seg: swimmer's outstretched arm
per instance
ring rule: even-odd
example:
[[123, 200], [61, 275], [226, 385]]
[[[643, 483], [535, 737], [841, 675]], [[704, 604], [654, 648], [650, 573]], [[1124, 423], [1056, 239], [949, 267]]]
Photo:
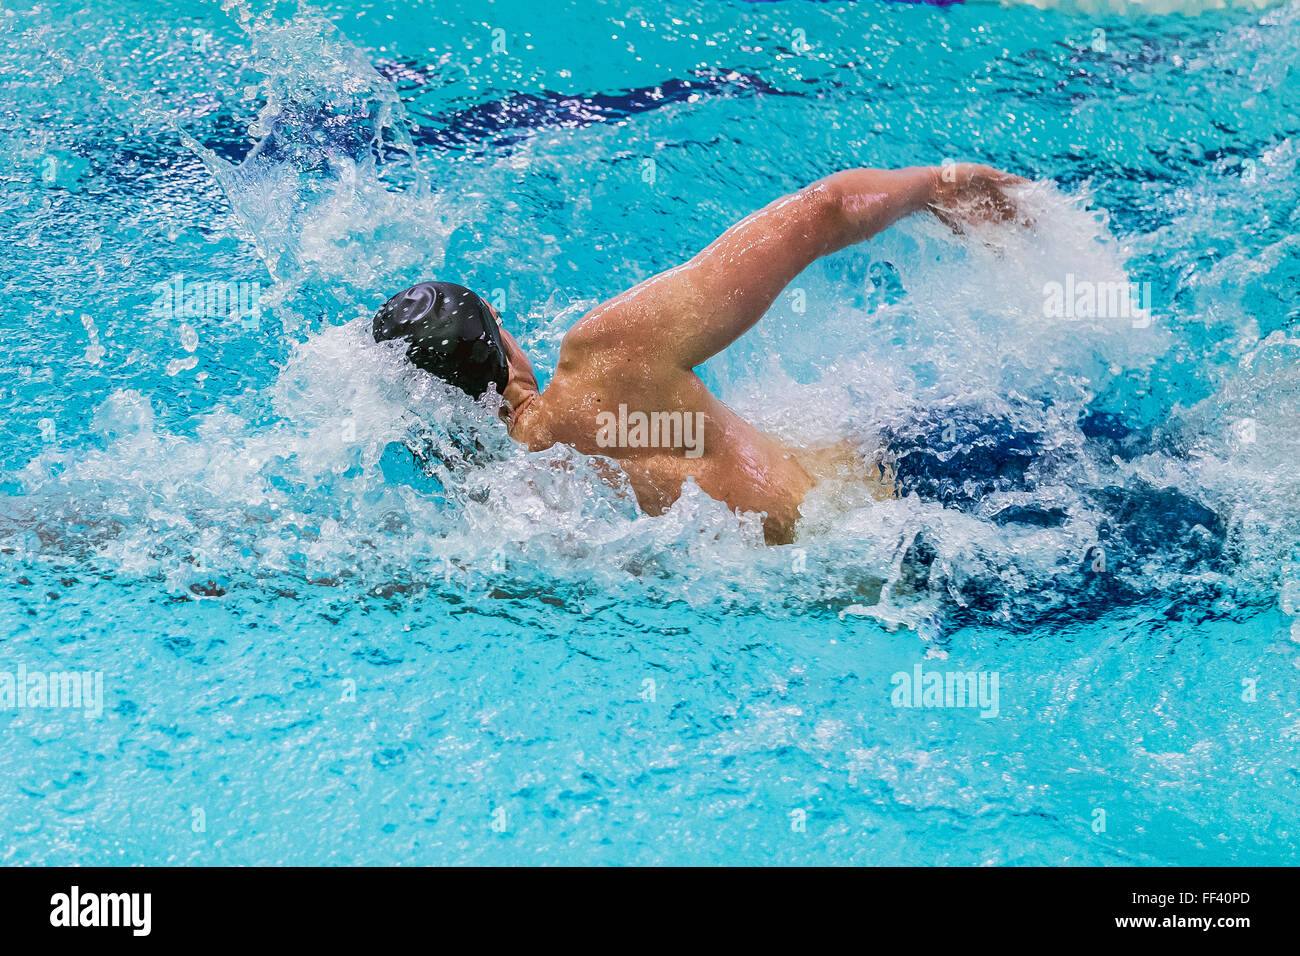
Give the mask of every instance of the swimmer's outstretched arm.
[[650, 364], [669, 363], [688, 371], [736, 341], [762, 317], [778, 294], [814, 260], [871, 237], [912, 213], [929, 209], [955, 229], [964, 221], [1012, 218], [1016, 207], [1003, 190], [1026, 181], [982, 165], [958, 164], [943, 170], [939, 167], [915, 167], [893, 170], [854, 169], [838, 172], [774, 202], [736, 224], [685, 264], [656, 276], [594, 309], [566, 336], [565, 347], [589, 353], [593, 349], [615, 349], [628, 358], [638, 357]]

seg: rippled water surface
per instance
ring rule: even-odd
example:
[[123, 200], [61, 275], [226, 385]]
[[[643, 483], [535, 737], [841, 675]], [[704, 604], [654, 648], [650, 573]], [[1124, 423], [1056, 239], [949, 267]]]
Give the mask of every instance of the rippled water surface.
[[[0, 311], [5, 347], [0, 356], [0, 859], [7, 863], [579, 863], [1296, 864], [1299, 844], [1300, 612], [1300, 5], [1133, 3], [1120, 13], [1090, 13], [1103, 4], [664, 3], [115, 3], [15, 5], [0, 11]], [[753, 332], [701, 371], [725, 402], [789, 442], [892, 436], [908, 447], [987, 452], [990, 421], [1032, 440], [1022, 481], [975, 487], [949, 477], [933, 493], [877, 503], [832, 482], [810, 494], [794, 546], [765, 548], [759, 524], [689, 487], [669, 514], [650, 519], [579, 454], [513, 447], [493, 416], [369, 341], [369, 316], [391, 293], [423, 277], [461, 281], [490, 295], [546, 381], [566, 329], [596, 303], [687, 257], [755, 207], [841, 167], [939, 164], [946, 158], [984, 161], [1029, 177], [1030, 232], [989, 227], [959, 238], [925, 216], [810, 267]], [[1065, 277], [1148, 286], [1151, 320], [1044, 318], [1044, 287]], [[896, 707], [898, 679], [916, 669], [997, 676], [995, 709]], [[103, 712], [9, 704], [4, 673], [100, 672]]]

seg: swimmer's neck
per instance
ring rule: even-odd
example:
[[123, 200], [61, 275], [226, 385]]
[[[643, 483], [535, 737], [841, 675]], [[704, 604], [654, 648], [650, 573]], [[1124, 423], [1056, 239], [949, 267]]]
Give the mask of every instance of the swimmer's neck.
[[508, 433], [517, 440], [526, 442], [523, 422], [531, 405], [540, 393], [535, 373], [527, 356], [513, 337], [504, 329], [500, 329], [509, 371], [508, 381], [501, 396], [510, 410], [506, 420]]
[[524, 424], [533, 406], [534, 401], [540, 397], [535, 385], [530, 392], [520, 388], [514, 395], [511, 388], [507, 385], [505, 400], [510, 410], [506, 421], [508, 434], [517, 441], [528, 444], [527, 429]]

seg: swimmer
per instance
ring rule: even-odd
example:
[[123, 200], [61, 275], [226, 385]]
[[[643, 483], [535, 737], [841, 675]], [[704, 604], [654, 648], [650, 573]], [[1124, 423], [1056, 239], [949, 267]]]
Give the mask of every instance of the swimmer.
[[[1020, 215], [1011, 191], [1028, 181], [978, 164], [887, 170], [854, 169], [838, 172], [772, 203], [732, 226], [693, 258], [595, 307], [565, 334], [553, 380], [541, 391], [529, 360], [489, 303], [466, 287], [446, 282], [423, 282], [391, 298], [376, 314], [372, 328], [375, 341], [406, 340], [409, 360], [477, 399], [493, 387], [501, 397], [509, 436], [536, 452], [562, 442], [584, 454], [615, 459], [627, 474], [641, 509], [660, 515], [676, 501], [687, 478], [734, 510], [761, 514], [768, 544], [792, 542], [804, 497], [821, 480], [844, 468], [847, 446], [811, 451], [790, 448], [761, 432], [714, 396], [693, 370], [753, 328], [787, 284], [815, 260], [872, 237], [905, 216], [928, 210], [957, 232], [969, 223], [1016, 221]], [[884, 478], [875, 478], [879, 496], [892, 494]]]

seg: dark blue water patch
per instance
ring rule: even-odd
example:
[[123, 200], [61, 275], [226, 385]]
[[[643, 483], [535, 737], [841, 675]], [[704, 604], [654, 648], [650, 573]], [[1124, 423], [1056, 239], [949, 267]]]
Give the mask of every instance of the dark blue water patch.
[[208, 118], [209, 126], [201, 136], [191, 129], [191, 134], [201, 141], [205, 147], [224, 160], [234, 165], [240, 164], [250, 152], [251, 146], [246, 122], [242, 122], [229, 110], [221, 110]]
[[1107, 457], [1117, 457], [1126, 461], [1153, 450], [1153, 429], [1150, 425], [1142, 426], [1133, 424], [1122, 415], [1093, 408], [1087, 408], [1079, 415], [1078, 424], [1084, 437], [1099, 446]]
[[288, 101], [270, 123], [268, 134], [260, 140], [248, 155], [247, 160], [261, 159], [273, 165], [291, 164], [300, 169], [314, 171], [322, 175], [329, 173], [334, 162], [343, 156], [359, 166], [375, 152], [375, 143], [383, 141], [383, 131], [380, 127], [380, 114], [367, 104], [352, 104], [350, 109], [338, 109], [332, 104], [323, 107], [319, 104]]
[[1134, 560], [1146, 560], [1158, 555], [1165, 566], [1188, 571], [1214, 563], [1223, 552], [1226, 534], [1224, 523], [1217, 513], [1177, 489], [1156, 487], [1140, 479], [1134, 479], [1125, 485], [1111, 485], [1096, 489], [1085, 489], [1082, 495], [1104, 515], [1098, 529], [1099, 546]]
[[[947, 630], [970, 626], [996, 626], [1013, 633], [1031, 633], [1050, 627], [1095, 620], [1142, 605], [1165, 605], [1175, 601], [1187, 608], [1210, 609], [1224, 594], [1227, 578], [1206, 576], [1200, 572], [1226, 570], [1230, 558], [1225, 549], [1222, 521], [1211, 512], [1212, 531], [1193, 521], [1204, 516], [1203, 505], [1178, 492], [1140, 486], [1107, 490], [1108, 505], [1116, 510], [1102, 522], [1100, 541], [1022, 592], [1009, 593], [1003, 576], [996, 567], [955, 579], [934, 574], [938, 553], [924, 533], [918, 535], [905, 553], [896, 592], [900, 594], [931, 592], [942, 597], [941, 623]], [[1153, 561], [1166, 570], [1186, 571], [1172, 591], [1143, 575], [1139, 569]], [[1163, 519], [1175, 518], [1167, 533], [1161, 534]]]
[[[497, 101], [480, 103], [431, 118], [412, 133], [416, 145], [446, 150], [509, 146], [522, 141], [531, 133], [545, 129], [579, 129], [602, 123], [610, 123], [699, 97], [734, 97], [750, 95], [801, 95], [793, 92], [781, 90], [755, 75], [724, 69], [693, 70], [687, 79], [671, 78], [659, 84], [612, 93], [566, 94], [550, 91], [538, 93], [512, 93]], [[376, 66], [386, 77], [400, 69], [400, 75], [408, 78], [419, 67], [389, 63]]]
[[1044, 528], [1061, 526], [1069, 517], [1064, 509], [1057, 507], [1045, 508], [1023, 505], [1015, 505], [1002, 509], [991, 516], [990, 520], [999, 525], [1017, 524]]
[[[931, 590], [952, 597], [944, 619], [953, 625], [994, 624], [1018, 631], [1036, 628], [1048, 622], [1093, 620], [1116, 609], [1158, 599], [1163, 592], [1143, 569], [1154, 563], [1163, 571], [1186, 575], [1189, 583], [1183, 598], [1212, 602], [1218, 595], [1217, 586], [1197, 579], [1207, 572], [1222, 572], [1231, 564], [1225, 522], [1212, 508], [1177, 489], [1157, 487], [1137, 477], [1119, 483], [1077, 489], [1081, 505], [1097, 515], [1097, 540], [1085, 552], [1067, 560], [1029, 596], [1010, 595], [997, 568], [954, 581], [933, 579], [932, 572], [938, 553], [922, 531], [912, 543], [904, 559], [900, 592]], [[1129, 424], [1119, 415], [1087, 410], [1079, 420], [1085, 441], [1082, 447], [1049, 444], [1044, 433], [1022, 423], [1034, 420], [1028, 402], [998, 413], [955, 405], [921, 411], [910, 424], [882, 429], [886, 462], [893, 470], [897, 489], [966, 513], [980, 514], [989, 494], [1032, 491], [1047, 478], [1084, 455], [1107, 459], [1119, 449], [1129, 457], [1154, 450], [1150, 429]], [[1063, 526], [1070, 516], [1064, 508], [1029, 503], [1006, 506], [986, 518], [1001, 527], [1054, 528]]]
[[[610, 93], [569, 94], [550, 91], [538, 93], [511, 93], [502, 98], [423, 118], [408, 101], [408, 107], [420, 122], [410, 130], [413, 143], [419, 148], [481, 152], [518, 144], [537, 131], [549, 129], [579, 129], [620, 120], [699, 97], [734, 97], [750, 95], [798, 96], [803, 94], [779, 89], [756, 75], [723, 69], [699, 69], [684, 78], [671, 78], [659, 84]], [[275, 161], [283, 143], [304, 143], [303, 133], [316, 138], [321, 156], [340, 152], [359, 160], [373, 146], [373, 118], [361, 114], [335, 113], [311, 104], [290, 103], [271, 123], [270, 134], [254, 147], [250, 147], [246, 125], [225, 109], [206, 117], [206, 129], [191, 131], [212, 153], [237, 166], [256, 153]], [[431, 68], [409, 60], [380, 62], [374, 68], [403, 91], [412, 91], [435, 84]], [[144, 141], [121, 150], [120, 160], [136, 159], [150, 166], [165, 160], [157, 143]], [[400, 150], [386, 142], [378, 159], [385, 163], [400, 158]]]
[[1009, 418], [996, 417], [975, 409], [956, 407], [926, 409], [905, 425], [887, 425], [880, 437], [887, 451], [900, 495], [917, 494], [920, 498], [956, 507], [972, 504], [992, 493], [1019, 489], [1025, 485], [1027, 468], [1045, 455], [1039, 433], [1015, 426]]

